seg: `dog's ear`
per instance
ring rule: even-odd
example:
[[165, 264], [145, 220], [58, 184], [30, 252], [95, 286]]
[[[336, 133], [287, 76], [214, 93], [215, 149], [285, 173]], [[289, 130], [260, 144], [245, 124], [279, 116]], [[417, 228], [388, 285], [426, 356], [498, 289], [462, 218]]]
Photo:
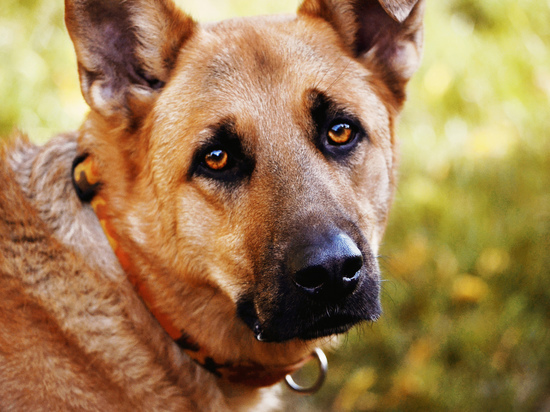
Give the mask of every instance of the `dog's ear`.
[[169, 78], [179, 51], [185, 41], [192, 35], [195, 25], [192, 19], [178, 10], [171, 0], [65, 0], [65, 21], [76, 51], [82, 93], [89, 106], [106, 118], [121, 117], [125, 119], [139, 117]]
[[406, 84], [418, 67], [421, 59], [423, 36], [423, 18], [424, 0], [304, 0], [298, 11], [299, 14], [323, 19], [329, 23], [339, 35], [344, 45], [354, 57], [382, 76], [397, 99], [398, 104], [403, 103]]

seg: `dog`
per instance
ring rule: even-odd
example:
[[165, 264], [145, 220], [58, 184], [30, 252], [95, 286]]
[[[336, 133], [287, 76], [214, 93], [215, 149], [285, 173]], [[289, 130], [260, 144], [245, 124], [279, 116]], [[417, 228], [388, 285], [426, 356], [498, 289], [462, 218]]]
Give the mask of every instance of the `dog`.
[[279, 406], [280, 381], [302, 367], [316, 348], [361, 322], [375, 321], [380, 315], [378, 251], [396, 183], [397, 151], [395, 127], [405, 99], [405, 87], [421, 60], [423, 0], [304, 0], [295, 15], [241, 18], [200, 25], [168, 0], [66, 0], [66, 24], [75, 48], [82, 93], [91, 110], [79, 130], [57, 136], [40, 148], [19, 133], [1, 146], [0, 159], [0, 409], [8, 411], [39, 410], [124, 411], [270, 410]]

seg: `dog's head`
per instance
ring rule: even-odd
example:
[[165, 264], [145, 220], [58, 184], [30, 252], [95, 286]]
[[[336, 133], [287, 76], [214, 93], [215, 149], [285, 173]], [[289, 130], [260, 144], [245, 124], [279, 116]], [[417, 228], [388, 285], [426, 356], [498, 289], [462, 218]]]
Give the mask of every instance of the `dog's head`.
[[156, 302], [194, 339], [220, 353], [248, 350], [247, 356], [276, 351], [270, 342], [286, 342], [278, 347], [306, 348], [301, 342], [344, 332], [360, 321], [379, 318], [379, 271], [376, 258], [394, 190], [396, 163], [395, 122], [404, 100], [406, 84], [420, 61], [422, 34], [422, 0], [305, 0], [296, 15], [231, 20], [200, 26], [166, 0], [67, 0], [66, 23], [75, 45], [83, 94], [92, 110], [82, 129], [80, 149], [94, 157], [102, 177], [102, 190], [108, 200], [111, 219], [125, 249], [140, 270], [139, 275], [157, 297]]

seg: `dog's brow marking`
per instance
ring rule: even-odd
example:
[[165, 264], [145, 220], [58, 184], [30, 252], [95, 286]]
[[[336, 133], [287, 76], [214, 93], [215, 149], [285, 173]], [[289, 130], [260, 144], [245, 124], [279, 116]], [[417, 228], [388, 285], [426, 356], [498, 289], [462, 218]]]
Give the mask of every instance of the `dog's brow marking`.
[[[313, 120], [319, 123], [324, 120], [327, 116], [331, 115], [336, 117], [341, 116], [349, 117], [354, 120], [360, 123], [357, 118], [358, 116], [352, 112], [344, 105], [339, 103], [326, 93], [315, 89], [313, 89], [308, 94], [308, 99], [311, 103], [309, 107]], [[321, 111], [321, 114], [314, 114], [315, 111]]]

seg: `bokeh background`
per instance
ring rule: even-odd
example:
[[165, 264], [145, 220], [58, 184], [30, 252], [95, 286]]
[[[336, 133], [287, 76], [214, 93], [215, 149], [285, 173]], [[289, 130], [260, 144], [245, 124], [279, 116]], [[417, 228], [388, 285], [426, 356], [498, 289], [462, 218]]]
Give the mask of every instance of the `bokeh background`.
[[[550, 0], [449, 0], [429, 2], [426, 17], [425, 56], [422, 68], [410, 84], [408, 101], [400, 127], [402, 162], [400, 184], [382, 252], [384, 316], [375, 324], [367, 325], [347, 335], [329, 355], [330, 371], [327, 385], [314, 397], [289, 396], [288, 410], [314, 411], [550, 411], [550, 139]], [[79, 90], [72, 47], [63, 25], [62, 0], [0, 0], [0, 135], [5, 136], [17, 126], [39, 144], [56, 132], [77, 128], [87, 110]], [[295, 11], [298, 0], [179, 0], [180, 4], [200, 20], [215, 20], [232, 16]]]

